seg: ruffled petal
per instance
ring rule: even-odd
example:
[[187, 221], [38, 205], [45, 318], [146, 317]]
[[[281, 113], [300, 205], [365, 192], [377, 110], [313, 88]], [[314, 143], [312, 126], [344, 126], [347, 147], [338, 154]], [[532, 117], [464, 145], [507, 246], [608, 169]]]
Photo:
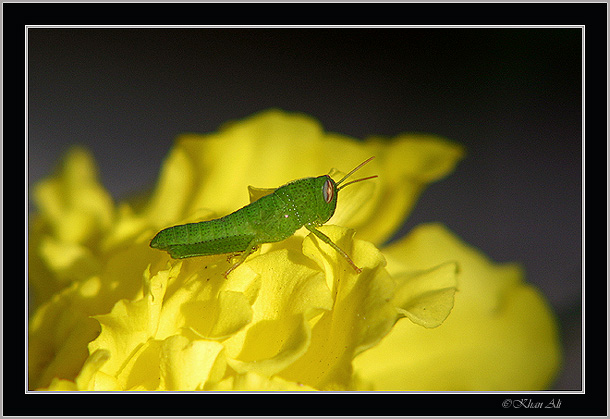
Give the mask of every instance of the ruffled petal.
[[313, 235], [308, 236], [303, 245], [303, 252], [317, 263], [326, 274], [326, 280], [333, 297], [334, 304], [331, 310], [323, 312], [312, 328], [311, 343], [306, 353], [278, 375], [288, 380], [302, 383], [318, 389], [331, 390], [343, 390], [350, 389], [352, 376], [351, 361], [354, 355], [374, 345], [387, 333], [395, 321], [396, 313], [395, 307], [390, 302], [395, 284], [383, 268], [385, 263], [383, 257], [377, 249], [367, 242], [352, 239], [353, 232], [345, 229], [332, 226], [326, 226], [319, 229], [352, 257], [354, 261], [362, 270], [362, 274], [357, 274], [336, 251]]
[[184, 391], [201, 390], [209, 382], [217, 382], [222, 378], [226, 367], [226, 362], [223, 355], [223, 345], [215, 341], [203, 340], [196, 340], [192, 341], [183, 336], [176, 335], [165, 340], [161, 346], [160, 363], [160, 381], [159, 390], [176, 391], [174, 390]]
[[[371, 137], [359, 143], [336, 134], [328, 134], [326, 152], [333, 157], [333, 166], [345, 172], [372, 155], [375, 159], [358, 171], [354, 178], [367, 177], [375, 174], [379, 177], [365, 183], [375, 186], [374, 193], [365, 200], [357, 212], [352, 210], [353, 216], [340, 225], [356, 229], [359, 237], [379, 245], [383, 244], [400, 226], [427, 185], [444, 177], [452, 171], [457, 163], [464, 155], [463, 147], [439, 137], [428, 135], [418, 135], [402, 134], [393, 138]], [[339, 193], [337, 210], [339, 219], [341, 212], [341, 196], [357, 186], [351, 185]], [[355, 184], [364, 189], [365, 185]]]
[[87, 298], [82, 298], [83, 293], [87, 294], [91, 288], [95, 286], [95, 277], [92, 281], [82, 284], [75, 283], [60, 292], [38, 308], [30, 320], [28, 344], [29, 376], [28, 383], [31, 389], [49, 386], [54, 377], [64, 379], [73, 380], [81, 369], [88, 355], [87, 350], [87, 343], [96, 337], [100, 331], [99, 324], [87, 316]]
[[66, 154], [54, 175], [38, 183], [33, 189], [33, 199], [38, 209], [37, 214], [32, 217], [30, 225], [30, 243], [28, 255], [30, 269], [29, 277], [34, 299], [34, 304], [39, 305], [48, 299], [52, 293], [70, 284], [70, 281], [81, 280], [99, 271], [101, 264], [97, 259], [97, 249], [102, 236], [112, 225], [115, 215], [114, 204], [110, 195], [99, 182], [97, 168], [91, 154], [82, 147], [73, 147]]
[[54, 378], [47, 390], [56, 391], [106, 391], [119, 390], [116, 381], [105, 374], [98, 372], [102, 365], [109, 359], [110, 355], [107, 351], [100, 350], [91, 355], [84, 364], [81, 371], [74, 382], [69, 380]]
[[98, 234], [110, 227], [114, 214], [114, 206], [112, 198], [99, 182], [95, 163], [90, 153], [82, 147], [74, 147], [69, 150], [57, 172], [54, 176], [40, 182], [34, 189], [34, 199], [40, 214], [48, 223], [55, 237], [64, 242], [85, 243], [95, 238]]
[[99, 349], [110, 352], [110, 359], [103, 365], [102, 372], [112, 376], [118, 376], [135, 351], [150, 339], [155, 337], [159, 323], [163, 300], [170, 275], [177, 275], [179, 270], [171, 271], [162, 271], [150, 278], [145, 278], [146, 285], [145, 294], [142, 298], [134, 301], [121, 300], [116, 303], [109, 314], [94, 316], [101, 326], [101, 334], [89, 344], [89, 350], [92, 354]]
[[252, 322], [242, 331], [225, 342], [229, 365], [239, 373], [254, 371], [265, 376], [270, 376], [280, 371], [301, 356], [308, 347], [310, 340], [310, 326], [307, 320], [332, 307], [332, 299], [323, 275], [319, 271], [312, 269], [311, 262], [301, 254], [284, 249], [263, 254], [246, 262], [246, 266], [264, 279], [252, 306], [253, 312]]
[[254, 372], [247, 372], [245, 373], [232, 376], [217, 384], [209, 386], [206, 390], [225, 391], [311, 391], [317, 390], [301, 383], [287, 381], [279, 377], [266, 377]]
[[354, 359], [354, 370], [362, 380], [369, 383], [377, 390], [517, 390], [524, 391], [545, 389], [557, 372], [560, 356], [556, 322], [547, 303], [539, 292], [523, 282], [521, 269], [516, 265], [495, 265], [479, 252], [463, 243], [439, 224], [419, 226], [406, 238], [387, 251], [397, 257], [401, 256], [405, 264], [422, 269], [456, 259], [459, 264], [459, 290], [455, 296], [455, 304], [450, 315], [442, 325], [433, 329], [422, 328], [406, 319], [400, 320], [380, 344]]
[[408, 317], [414, 323], [429, 328], [439, 327], [449, 315], [454, 305], [454, 299], [457, 288], [457, 264], [449, 262], [429, 270], [399, 275], [394, 277], [397, 283], [397, 289], [392, 299], [392, 303], [396, 306], [400, 315]]

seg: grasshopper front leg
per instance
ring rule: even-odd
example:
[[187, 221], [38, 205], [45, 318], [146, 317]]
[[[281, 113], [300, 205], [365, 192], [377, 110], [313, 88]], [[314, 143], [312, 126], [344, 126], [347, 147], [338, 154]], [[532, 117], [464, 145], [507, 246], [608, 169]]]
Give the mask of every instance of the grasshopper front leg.
[[340, 248], [327, 236], [325, 234], [318, 230], [312, 225], [305, 225], [306, 228], [314, 234], [321, 240], [329, 245], [345, 258], [345, 259], [353, 268], [358, 274], [362, 272], [362, 269], [355, 265], [351, 258]]

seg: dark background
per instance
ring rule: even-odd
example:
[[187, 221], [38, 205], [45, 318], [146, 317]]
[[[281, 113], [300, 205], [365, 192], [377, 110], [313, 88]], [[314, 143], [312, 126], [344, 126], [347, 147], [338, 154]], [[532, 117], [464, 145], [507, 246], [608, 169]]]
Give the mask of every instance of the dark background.
[[102, 181], [117, 201], [152, 185], [176, 135], [185, 132], [211, 132], [225, 121], [242, 118], [271, 107], [306, 113], [318, 119], [327, 130], [362, 138], [375, 134], [391, 136], [407, 131], [438, 134], [465, 145], [468, 154], [452, 175], [426, 190], [405, 225], [404, 233], [420, 222], [441, 221], [471, 245], [476, 246], [497, 262], [520, 261], [525, 267], [528, 281], [538, 286], [549, 299], [560, 320], [565, 353], [564, 368], [553, 389], [581, 390], [582, 198], [583, 151], [582, 132], [582, 32], [580, 28], [444, 29], [393, 28], [127, 29], [36, 29], [27, 30], [28, 141], [27, 146], [28, 186], [50, 173], [69, 145], [85, 144], [93, 153], [100, 168]]

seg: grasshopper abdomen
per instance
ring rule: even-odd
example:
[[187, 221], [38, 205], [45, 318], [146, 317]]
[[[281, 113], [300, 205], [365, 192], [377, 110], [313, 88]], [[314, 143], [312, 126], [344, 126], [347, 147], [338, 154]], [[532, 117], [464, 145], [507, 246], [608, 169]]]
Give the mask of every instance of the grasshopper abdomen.
[[228, 224], [220, 219], [213, 220], [197, 223], [192, 223], [170, 227], [159, 232], [152, 240], [150, 244], [151, 247], [167, 251], [172, 258], [178, 259], [196, 256], [203, 256], [244, 251], [253, 240], [254, 235], [242, 230], [237, 230], [232, 226]]

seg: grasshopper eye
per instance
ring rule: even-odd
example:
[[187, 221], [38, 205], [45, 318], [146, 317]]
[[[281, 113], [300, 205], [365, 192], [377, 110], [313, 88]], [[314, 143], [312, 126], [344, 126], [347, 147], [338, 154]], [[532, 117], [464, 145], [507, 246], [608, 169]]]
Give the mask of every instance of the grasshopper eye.
[[333, 199], [335, 190], [330, 179], [327, 179], [324, 184], [322, 190], [324, 199], [326, 203], [330, 203]]

